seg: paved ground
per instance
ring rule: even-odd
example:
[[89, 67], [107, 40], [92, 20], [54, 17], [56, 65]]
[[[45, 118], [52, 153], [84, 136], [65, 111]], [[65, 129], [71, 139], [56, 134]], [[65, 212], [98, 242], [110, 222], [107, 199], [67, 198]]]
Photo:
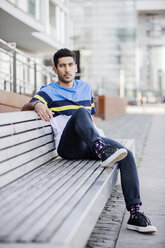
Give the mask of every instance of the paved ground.
[[152, 222], [158, 229], [157, 233], [153, 235], [144, 235], [131, 231], [125, 229], [126, 222], [128, 217], [126, 213], [124, 220], [118, 240], [116, 248], [132, 248], [137, 247], [146, 248], [151, 247], [161, 248], [165, 248], [165, 151], [164, 147], [165, 135], [165, 115], [162, 116], [158, 115], [154, 115], [152, 123], [146, 145], [144, 151], [143, 155], [143, 159], [140, 165], [139, 174], [140, 178], [141, 190], [141, 195], [143, 203], [143, 210], [152, 221]]
[[[149, 215], [156, 226], [158, 226], [160, 231], [155, 235], [151, 236], [139, 234], [128, 230], [126, 230], [126, 222], [128, 218], [128, 212], [124, 216], [125, 211], [125, 206], [120, 185], [117, 185], [113, 192], [112, 196], [109, 200], [98, 221], [88, 242], [87, 247], [94, 247], [119, 248], [140, 247], [152, 247], [152, 245], [157, 248], [165, 247], [165, 240], [163, 236], [165, 217], [163, 210], [163, 200], [165, 204], [165, 183], [163, 183], [163, 164], [164, 160], [163, 149], [163, 144], [165, 133], [163, 129], [165, 122], [165, 107], [161, 105], [156, 106], [132, 107], [128, 107], [128, 113], [126, 114], [110, 120], [100, 122], [99, 126], [103, 128], [107, 136], [114, 138], [120, 137], [121, 138], [134, 138], [136, 146], [136, 159], [140, 177], [141, 187], [141, 193], [143, 201], [143, 210]], [[158, 154], [163, 160], [158, 159], [159, 163], [159, 173], [155, 165], [154, 160], [157, 160]], [[161, 149], [158, 148], [158, 151], [155, 155], [158, 145]], [[150, 166], [153, 160], [153, 168]], [[123, 216], [124, 217], [124, 221], [122, 225]], [[160, 136], [156, 136], [158, 132]], [[158, 175], [155, 180], [156, 173]], [[154, 157], [150, 156], [154, 154]], [[149, 166], [150, 170], [147, 170]], [[154, 194], [150, 194], [151, 191]], [[153, 140], [157, 139], [156, 142]], [[162, 201], [162, 196], [164, 197]]]

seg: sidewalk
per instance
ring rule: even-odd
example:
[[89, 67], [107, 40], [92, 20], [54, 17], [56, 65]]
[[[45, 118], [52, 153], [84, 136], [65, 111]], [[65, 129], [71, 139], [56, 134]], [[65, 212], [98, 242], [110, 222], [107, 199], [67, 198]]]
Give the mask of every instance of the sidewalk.
[[143, 248], [154, 247], [158, 248], [165, 247], [165, 239], [163, 235], [165, 232], [165, 210], [163, 213], [163, 209], [165, 202], [165, 180], [164, 178], [165, 174], [163, 170], [165, 170], [164, 166], [165, 154], [164, 148], [165, 132], [165, 105], [153, 105], [149, 106], [137, 107], [132, 106], [127, 108], [127, 114], [108, 120], [101, 122], [97, 125], [105, 131], [106, 136], [110, 136], [114, 139], [118, 137], [123, 138], [134, 138], [136, 146], [136, 159], [141, 186], [141, 195], [143, 203], [142, 209], [151, 219], [154, 225], [158, 227], [158, 232], [154, 235], [146, 235], [137, 233], [126, 229], [126, 223], [129, 216], [127, 210], [125, 216], [124, 221], [121, 228], [121, 223], [124, 216], [125, 208], [125, 204], [120, 185], [117, 185], [105, 207], [92, 233], [86, 248], [126, 248], [135, 248], [140, 246]]
[[152, 235], [148, 235], [140, 234], [136, 232], [132, 231], [126, 229], [126, 223], [129, 217], [128, 213], [126, 213], [118, 239], [117, 243], [116, 248], [132, 248], [137, 247], [146, 248], [150, 247], [163, 248], [165, 247], [165, 188], [165, 143], [165, 115], [154, 115], [152, 123], [146, 145], [144, 150], [143, 157], [140, 167], [138, 171], [140, 180], [141, 190], [141, 196], [143, 204], [142, 209], [146, 214], [152, 221], [153, 225], [155, 225], [158, 230], [156, 234]]

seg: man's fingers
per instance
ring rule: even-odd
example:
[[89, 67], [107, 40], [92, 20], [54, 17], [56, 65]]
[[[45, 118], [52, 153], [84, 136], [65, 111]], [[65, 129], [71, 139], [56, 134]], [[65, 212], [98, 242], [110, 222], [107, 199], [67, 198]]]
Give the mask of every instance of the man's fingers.
[[52, 112], [47, 108], [45, 112], [45, 117], [47, 121], [51, 121], [50, 120], [53, 116]]
[[39, 111], [37, 112], [41, 119], [41, 120], [46, 121], [47, 121], [47, 120], [44, 113]]
[[53, 115], [51, 111], [52, 110], [47, 109], [48, 111], [48, 115], [50, 119], [54, 116]]
[[42, 120], [46, 121], [50, 121], [50, 119], [49, 115], [47, 111], [44, 111], [40, 112], [40, 114], [42, 118]]

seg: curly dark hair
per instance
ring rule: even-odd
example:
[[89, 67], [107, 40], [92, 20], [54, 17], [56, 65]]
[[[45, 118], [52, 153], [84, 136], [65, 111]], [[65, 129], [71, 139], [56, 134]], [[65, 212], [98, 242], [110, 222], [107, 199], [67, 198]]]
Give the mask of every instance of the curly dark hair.
[[72, 57], [73, 58], [75, 63], [76, 63], [76, 58], [74, 52], [73, 52], [70, 50], [66, 48], [63, 48], [59, 50], [54, 54], [53, 59], [54, 65], [57, 69], [58, 60], [59, 58], [66, 57]]

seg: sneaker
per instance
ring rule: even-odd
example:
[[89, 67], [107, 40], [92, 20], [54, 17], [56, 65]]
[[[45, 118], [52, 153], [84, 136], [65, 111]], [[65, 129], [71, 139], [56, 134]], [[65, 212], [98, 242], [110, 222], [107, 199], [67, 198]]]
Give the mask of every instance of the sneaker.
[[101, 140], [97, 140], [95, 143], [93, 148], [96, 153], [98, 157], [101, 161], [101, 166], [105, 168], [107, 168], [119, 161], [123, 159], [127, 156], [127, 150], [124, 148], [119, 149], [115, 147], [112, 145], [107, 145]]
[[131, 215], [127, 223], [127, 229], [133, 230], [144, 233], [152, 233], [157, 231], [157, 228], [154, 226], [152, 226], [151, 222], [148, 217], [145, 216], [144, 213], [139, 212], [138, 211], [132, 219]]

